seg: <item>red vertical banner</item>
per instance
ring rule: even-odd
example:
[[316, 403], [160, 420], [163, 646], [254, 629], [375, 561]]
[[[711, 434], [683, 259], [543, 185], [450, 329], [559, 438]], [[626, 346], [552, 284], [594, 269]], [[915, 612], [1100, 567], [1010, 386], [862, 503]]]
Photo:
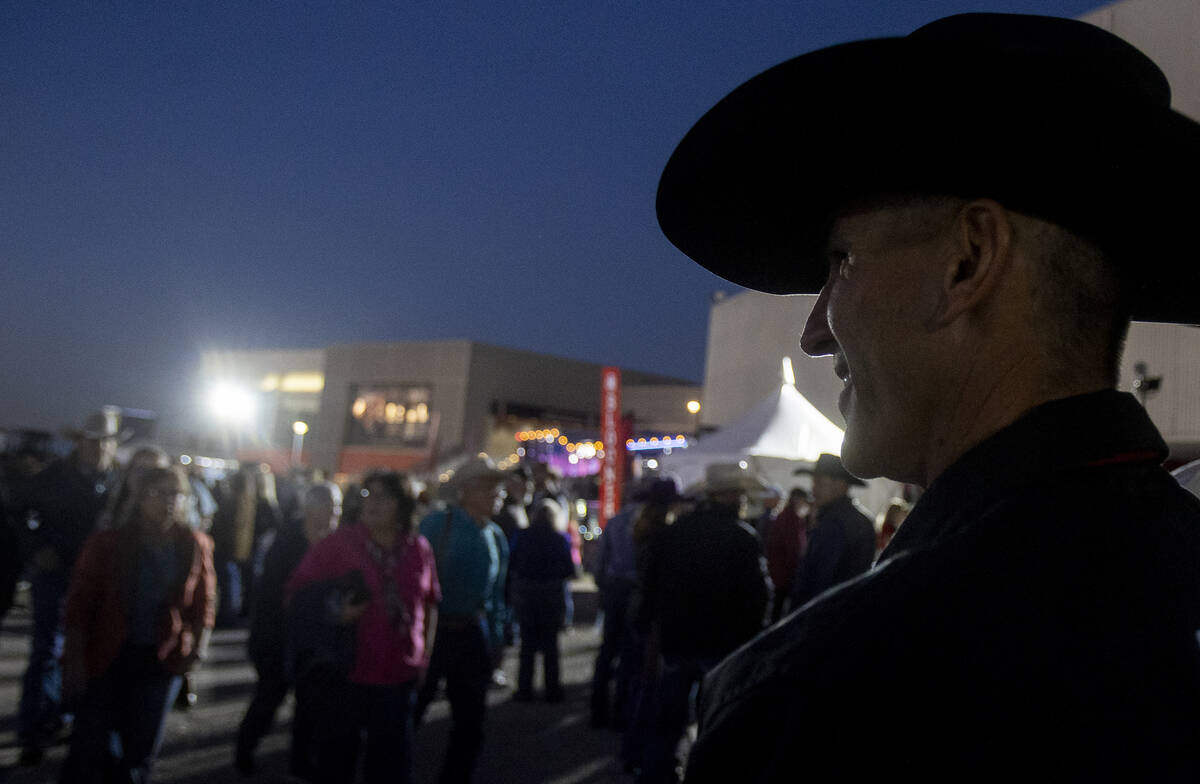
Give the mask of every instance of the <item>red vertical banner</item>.
[[599, 523], [602, 528], [606, 526], [608, 520], [619, 512], [621, 501], [621, 488], [624, 472], [624, 458], [625, 446], [621, 431], [621, 380], [619, 368], [605, 367], [602, 371], [601, 410], [601, 440], [605, 451], [601, 463], [599, 489]]

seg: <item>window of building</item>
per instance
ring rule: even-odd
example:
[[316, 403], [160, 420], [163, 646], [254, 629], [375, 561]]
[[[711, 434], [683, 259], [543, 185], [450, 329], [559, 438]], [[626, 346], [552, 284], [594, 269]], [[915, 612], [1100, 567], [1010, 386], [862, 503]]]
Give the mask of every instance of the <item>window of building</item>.
[[345, 442], [349, 445], [404, 447], [426, 446], [429, 438], [431, 417], [430, 388], [426, 386], [396, 385], [353, 385], [350, 390], [350, 407], [348, 413]]

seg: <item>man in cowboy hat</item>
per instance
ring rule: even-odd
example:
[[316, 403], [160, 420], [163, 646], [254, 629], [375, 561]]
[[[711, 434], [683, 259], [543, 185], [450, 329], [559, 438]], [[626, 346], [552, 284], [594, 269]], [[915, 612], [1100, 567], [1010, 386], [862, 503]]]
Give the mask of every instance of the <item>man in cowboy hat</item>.
[[655, 784], [675, 779], [675, 752], [689, 719], [689, 696], [695, 685], [718, 661], [758, 633], [766, 620], [772, 592], [759, 539], [753, 528], [743, 520], [748, 493], [763, 491], [764, 483], [738, 464], [718, 464], [706, 468], [703, 502], [661, 532], [650, 556], [640, 620], [643, 626], [652, 624], [657, 627], [662, 663], [655, 694], [655, 718], [638, 778], [639, 784]]
[[791, 607], [798, 608], [831, 587], [857, 576], [870, 567], [875, 554], [875, 530], [870, 518], [849, 494], [849, 487], [865, 485], [863, 481], [847, 472], [837, 455], [820, 454], [812, 468], [801, 468], [794, 473], [812, 475], [813, 524], [808, 536], [808, 545], [792, 583]]
[[75, 442], [75, 449], [66, 459], [55, 461], [30, 480], [17, 501], [18, 519], [29, 519], [26, 539], [32, 606], [32, 629], [29, 660], [24, 677], [18, 713], [18, 739], [21, 745], [20, 763], [31, 766], [42, 761], [44, 749], [62, 724], [61, 677], [59, 665], [63, 636], [61, 607], [76, 556], [104, 510], [110, 486], [115, 482], [112, 468], [120, 433], [120, 411], [114, 407], [105, 407], [87, 417], [82, 429], [66, 431]]
[[[658, 192], [658, 216], [668, 238], [701, 265], [735, 282], [771, 293], [820, 293], [800, 341], [807, 354], [833, 356], [847, 426], [841, 457], [850, 473], [920, 484], [926, 491], [873, 570], [816, 600], [724, 662], [704, 684], [699, 736], [689, 761], [688, 781], [768, 781], [833, 770], [861, 780], [899, 770], [920, 779], [1200, 780], [1200, 506], [1160, 467], [1168, 448], [1134, 397], [1114, 391], [1122, 342], [1130, 319], [1191, 324], [1200, 323], [1200, 274], [1193, 227], [1200, 205], [1200, 125], [1170, 109], [1170, 87], [1157, 65], [1123, 40], [1083, 22], [1045, 17], [971, 13], [942, 19], [903, 37], [854, 42], [806, 54], [764, 72], [723, 99], [690, 130], [667, 165]], [[865, 723], [888, 729], [865, 740]]]
[[416, 699], [415, 721], [418, 725], [444, 677], [452, 716], [450, 738], [439, 782], [470, 782], [482, 745], [487, 692], [492, 676], [494, 647], [502, 643], [508, 549], [503, 531], [491, 520], [500, 510], [506, 473], [497, 469], [491, 460], [480, 456], [460, 467], [447, 483], [456, 501], [446, 509], [431, 512], [421, 521], [420, 530], [433, 549], [442, 592], [437, 631], [427, 673]]

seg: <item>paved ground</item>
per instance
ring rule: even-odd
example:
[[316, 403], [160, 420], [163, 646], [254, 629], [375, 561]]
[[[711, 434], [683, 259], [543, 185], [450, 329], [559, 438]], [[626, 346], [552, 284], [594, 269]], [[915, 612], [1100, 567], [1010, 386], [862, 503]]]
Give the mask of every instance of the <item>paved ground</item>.
[[[594, 623], [594, 597], [584, 585], [578, 597], [577, 625], [562, 637], [564, 683], [568, 699], [560, 704], [510, 702], [511, 689], [497, 689], [490, 692], [485, 747], [477, 779], [480, 784], [548, 783], [559, 784], [630, 784], [616, 756], [621, 738], [614, 732], [589, 728], [587, 706], [591, 665], [599, 639]], [[259, 751], [259, 774], [251, 779], [240, 778], [230, 766], [234, 731], [243, 713], [254, 683], [254, 670], [244, 657], [245, 631], [236, 629], [217, 631], [209, 660], [195, 673], [199, 704], [189, 712], [174, 711], [169, 718], [165, 745], [155, 772], [155, 781], [185, 784], [219, 784], [223, 782], [281, 782], [286, 767], [287, 723], [290, 716], [290, 699], [281, 712], [276, 730], [265, 739]], [[44, 763], [36, 768], [16, 767], [15, 715], [27, 647], [28, 618], [22, 609], [13, 609], [0, 632], [0, 782], [18, 784], [54, 781], [66, 750], [61, 746], [51, 748]], [[414, 746], [416, 782], [435, 782], [448, 731], [448, 705], [442, 700], [432, 705]], [[515, 652], [511, 650], [504, 667], [513, 683], [516, 676]]]

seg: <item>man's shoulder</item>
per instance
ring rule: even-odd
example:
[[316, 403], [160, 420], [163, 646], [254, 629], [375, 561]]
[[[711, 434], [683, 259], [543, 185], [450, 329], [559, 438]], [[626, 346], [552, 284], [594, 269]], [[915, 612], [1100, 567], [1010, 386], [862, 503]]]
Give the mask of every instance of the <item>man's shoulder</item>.
[[422, 535], [429, 537], [429, 532], [436, 532], [441, 531], [448, 521], [453, 521], [456, 516], [456, 512], [453, 506], [442, 509], [436, 509], [427, 513], [420, 521], [418, 526]]
[[744, 758], [747, 743], [759, 764], [773, 756], [773, 750], [790, 730], [788, 717], [794, 710], [822, 712], [826, 709], [817, 695], [823, 690], [841, 691], [841, 698], [851, 702], [864, 699], [868, 679], [863, 677], [867, 661], [880, 647], [877, 638], [881, 631], [877, 623], [884, 612], [874, 597], [885, 595], [872, 578], [866, 577], [844, 584], [764, 632], [724, 659], [705, 679], [699, 704], [701, 733], [697, 748], [696, 764], [722, 770], [732, 757]]

